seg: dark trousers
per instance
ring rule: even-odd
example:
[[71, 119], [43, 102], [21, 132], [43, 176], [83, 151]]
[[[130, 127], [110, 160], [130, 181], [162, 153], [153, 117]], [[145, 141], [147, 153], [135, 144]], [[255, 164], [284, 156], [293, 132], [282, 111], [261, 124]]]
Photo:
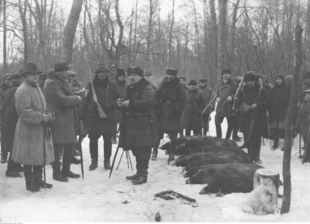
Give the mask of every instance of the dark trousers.
[[[201, 136], [201, 130], [199, 129], [195, 130], [193, 130], [194, 135], [197, 136]], [[185, 130], [186, 136], [190, 136], [191, 132], [191, 130], [187, 129]]]
[[[216, 114], [215, 118], [215, 122], [217, 137], [222, 138], [222, 134], [221, 123], [223, 122], [224, 116], [217, 116]], [[230, 139], [231, 134], [233, 129], [233, 118], [231, 117], [226, 117], [228, 125], [227, 131], [226, 134], [226, 139]]]
[[148, 147], [136, 147], [138, 148], [133, 148], [132, 151], [133, 154], [136, 158], [136, 169], [148, 169], [149, 167], [149, 161], [151, 156], [152, 148]]
[[21, 169], [21, 164], [14, 162], [11, 157], [12, 157], [12, 153], [10, 153], [7, 165], [7, 172], [13, 171], [17, 171], [20, 167]]
[[52, 163], [53, 171], [53, 176], [55, 176], [59, 174], [61, 169], [60, 159], [62, 151], [63, 149], [62, 173], [66, 174], [70, 171], [71, 161], [74, 149], [75, 149], [75, 143], [67, 143], [65, 144], [54, 144], [54, 148], [55, 162]]
[[24, 175], [25, 177], [30, 176], [33, 174], [42, 174], [43, 166], [39, 165], [35, 166], [28, 165], [24, 165]]
[[304, 156], [305, 156], [304, 161], [306, 162], [310, 162], [310, 147], [309, 140], [307, 143], [307, 136], [303, 136], [304, 146], [304, 151], [305, 149]]
[[170, 141], [170, 145], [169, 154], [172, 154], [170, 153], [174, 154], [175, 152], [175, 150], [177, 142], [177, 134], [179, 134], [174, 132], [170, 132], [168, 133], [167, 133], [169, 137]]
[[[251, 161], [255, 160], [254, 161], [259, 159], [260, 158], [261, 140], [261, 136], [259, 135], [252, 134], [247, 142], [247, 144], [246, 146], [248, 150], [248, 154]], [[244, 133], [245, 139], [248, 139], [248, 133]]]
[[275, 128], [271, 128], [270, 131], [271, 136], [273, 141], [274, 141], [274, 146], [277, 147], [278, 145], [280, 136], [283, 136], [284, 138], [284, 131], [286, 130]]
[[[91, 159], [94, 160], [98, 161], [98, 140], [101, 136], [102, 135], [90, 134], [89, 133], [90, 144], [89, 148], [90, 148]], [[111, 141], [112, 134], [105, 134], [103, 135], [104, 143], [104, 159], [110, 159], [112, 150], [112, 139]]]

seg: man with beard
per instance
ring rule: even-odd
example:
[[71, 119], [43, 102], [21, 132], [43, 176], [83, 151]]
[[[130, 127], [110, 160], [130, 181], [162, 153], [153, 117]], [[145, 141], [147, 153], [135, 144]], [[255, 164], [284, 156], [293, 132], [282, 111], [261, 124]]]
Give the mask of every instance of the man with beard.
[[245, 139], [243, 140], [247, 141], [246, 147], [248, 148], [248, 152], [249, 160], [259, 164], [261, 163], [260, 156], [261, 141], [261, 137], [266, 133], [268, 129], [267, 124], [267, 114], [266, 116], [268, 101], [269, 103], [270, 98], [267, 90], [258, 84], [258, 77], [253, 72], [249, 72], [244, 76], [244, 81], [246, 84], [241, 92], [237, 98], [237, 105], [240, 105], [239, 110], [241, 114], [241, 118], [240, 129], [243, 132]]
[[274, 87], [271, 91], [270, 97], [271, 97], [270, 105], [269, 110], [269, 120], [271, 136], [274, 142], [272, 147], [272, 151], [278, 148], [279, 138], [284, 138], [285, 126], [285, 120], [288, 108], [289, 103], [290, 91], [286, 84], [284, 80], [284, 76], [279, 75], [275, 77], [275, 82]]
[[223, 69], [225, 70], [222, 70], [222, 78], [223, 78], [222, 82], [217, 91], [218, 99], [217, 107], [216, 109], [215, 122], [217, 137], [222, 138], [222, 134], [221, 123], [222, 123], [224, 118], [226, 117], [228, 125], [227, 131], [226, 134], [226, 139], [230, 139], [231, 134], [233, 129], [233, 119], [232, 115], [233, 113], [232, 109], [233, 103], [233, 97], [235, 93], [238, 86], [236, 84], [231, 78], [231, 70], [227, 69]]
[[[64, 182], [68, 182], [68, 177], [73, 178], [79, 178], [81, 175], [73, 173], [70, 169], [73, 152], [75, 147], [78, 124], [78, 118], [76, 108], [82, 101], [81, 96], [75, 96], [67, 79], [68, 71], [70, 67], [66, 62], [55, 62], [54, 69], [50, 71], [44, 86], [44, 91], [47, 103], [48, 110], [54, 112], [55, 116], [55, 120], [51, 126], [52, 136], [54, 145], [55, 161], [52, 165], [53, 169], [53, 178], [58, 181]], [[61, 154], [63, 154], [62, 171], [60, 162]]]
[[[207, 86], [207, 79], [200, 79], [199, 82], [199, 87], [204, 99], [204, 105], [207, 106], [210, 102], [214, 96], [214, 94], [211, 88]], [[214, 109], [214, 102], [204, 114], [202, 114], [203, 128], [203, 136], [206, 136], [208, 131], [209, 131], [209, 127], [210, 115]]]
[[[6, 107], [4, 97], [4, 93], [10, 88], [14, 86], [12, 76], [14, 74], [10, 73], [6, 73], [3, 77], [3, 82], [0, 87], [1, 101], [1, 134], [3, 131], [3, 125], [4, 115]], [[5, 147], [3, 143], [3, 135], [2, 133], [1, 150], [1, 163], [6, 163], [7, 161], [8, 153], [5, 149]]]
[[168, 162], [174, 160], [174, 152], [176, 145], [177, 139], [177, 135], [181, 129], [181, 117], [185, 106], [186, 100], [186, 95], [184, 86], [177, 77], [177, 70], [169, 67], [166, 71], [166, 76], [158, 90], [156, 91], [155, 96], [158, 103], [157, 114], [159, 135], [159, 139], [162, 139], [164, 133], [167, 133], [170, 139], [171, 143], [169, 151], [169, 155]]
[[[126, 91], [127, 85], [125, 79], [125, 70], [118, 68], [116, 72], [115, 82], [121, 99], [125, 99], [124, 98], [126, 95]], [[116, 108], [116, 118], [117, 124], [119, 124], [122, 118], [122, 114], [120, 109], [118, 108]], [[116, 134], [112, 136], [113, 140], [113, 143], [116, 143]]]
[[24, 70], [20, 70], [20, 71], [12, 75], [13, 83], [13, 87], [6, 90], [4, 96], [5, 109], [4, 113], [3, 132], [2, 139], [5, 149], [10, 155], [8, 161], [6, 175], [8, 177], [23, 177], [18, 173], [24, 170], [23, 169], [21, 165], [17, 163], [15, 163], [12, 159], [12, 151], [14, 139], [14, 135], [18, 119], [18, 115], [16, 111], [14, 97], [14, 95], [16, 91], [20, 85], [24, 80]]
[[19, 117], [16, 127], [13, 150], [12, 153], [12, 159], [17, 163], [24, 164], [24, 173], [26, 185], [26, 189], [32, 192], [37, 192], [42, 187], [51, 188], [52, 184], [45, 183], [42, 178], [43, 174], [43, 166], [54, 161], [54, 151], [52, 138], [47, 139], [47, 135], [44, 134], [49, 122], [52, 122], [53, 118], [52, 113], [46, 111], [46, 101], [44, 95], [38, 86], [39, 75], [40, 73], [35, 63], [27, 63], [23, 75], [25, 76], [25, 80], [17, 89], [14, 97], [16, 110]]
[[195, 136], [201, 136], [202, 123], [201, 120], [201, 113], [204, 107], [204, 99], [202, 94], [198, 89], [197, 82], [194, 80], [190, 80], [186, 94], [186, 105], [183, 112], [182, 119], [182, 128], [185, 129], [186, 136], [190, 136], [192, 131]]
[[[92, 161], [90, 167], [89, 165], [89, 170], [95, 170], [98, 166], [98, 141], [101, 136], [103, 136], [104, 142], [104, 168], [107, 170], [111, 169], [110, 160], [111, 155], [112, 151], [112, 136], [117, 132], [116, 114], [117, 100], [120, 96], [115, 83], [109, 79], [110, 73], [111, 73], [109, 69], [101, 65], [100, 65], [95, 72], [95, 76], [93, 79], [93, 86], [89, 82], [85, 88], [89, 91], [88, 95], [82, 103], [80, 116], [83, 121], [88, 134], [89, 140], [90, 138], [89, 147]], [[101, 118], [97, 110], [97, 105], [94, 100], [94, 96], [93, 91], [97, 97], [98, 102], [101, 108], [104, 112], [106, 114], [106, 118]]]
[[143, 78], [143, 71], [140, 67], [135, 67], [128, 69], [128, 75], [130, 84], [126, 90], [126, 96], [124, 100], [119, 100], [118, 105], [122, 110], [125, 115], [124, 123], [121, 124], [121, 133], [119, 141], [119, 146], [126, 150], [132, 150], [133, 155], [136, 157], [136, 165], [137, 173], [132, 176], [125, 177], [131, 181], [133, 185], [139, 185], [147, 182], [149, 161], [152, 147], [157, 143], [157, 132], [156, 121], [153, 109], [155, 103], [154, 90], [148, 81]]

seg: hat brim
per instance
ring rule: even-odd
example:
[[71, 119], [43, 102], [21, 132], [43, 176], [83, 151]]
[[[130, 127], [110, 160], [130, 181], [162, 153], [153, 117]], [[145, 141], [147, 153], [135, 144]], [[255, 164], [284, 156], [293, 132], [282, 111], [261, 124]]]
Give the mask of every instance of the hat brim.
[[44, 73], [42, 71], [38, 71], [36, 72], [24, 72], [19, 75], [38, 75]]

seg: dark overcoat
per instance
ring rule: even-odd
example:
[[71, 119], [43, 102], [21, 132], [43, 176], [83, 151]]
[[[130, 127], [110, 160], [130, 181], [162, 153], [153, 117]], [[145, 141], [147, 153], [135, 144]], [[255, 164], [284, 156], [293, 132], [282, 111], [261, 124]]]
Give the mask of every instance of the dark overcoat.
[[251, 110], [246, 113], [240, 113], [240, 131], [244, 133], [249, 133], [250, 129], [251, 121], [253, 122], [253, 126], [251, 134], [254, 135], [264, 136], [268, 137], [267, 109], [268, 103], [270, 99], [268, 92], [265, 88], [260, 89], [258, 84], [256, 83], [254, 87], [251, 88], [246, 85], [240, 93], [239, 103], [243, 102], [249, 105], [257, 104], [257, 109]]
[[74, 95], [71, 88], [70, 83], [65, 79], [61, 77], [56, 73], [50, 73], [45, 83], [44, 88], [44, 92], [47, 103], [47, 110], [54, 112], [55, 116], [55, 120], [52, 125], [52, 133], [54, 144], [75, 143], [77, 134], [78, 124], [78, 116], [76, 107], [81, 103], [82, 99], [78, 96]]
[[170, 133], [168, 132], [173, 132], [178, 133], [181, 129], [181, 119], [182, 115], [186, 102], [186, 95], [184, 85], [180, 83], [179, 79], [177, 77], [171, 81], [169, 81], [165, 78], [162, 83], [160, 87], [156, 92], [155, 96], [157, 101], [156, 112], [157, 116], [158, 128], [161, 132]]
[[234, 95], [238, 87], [238, 86], [232, 79], [228, 79], [226, 83], [223, 82], [219, 87], [217, 91], [217, 96], [218, 94], [219, 99], [216, 110], [216, 116], [229, 117], [231, 117], [233, 113], [232, 109], [233, 103], [233, 101], [226, 101], [227, 97], [231, 96], [233, 98]]
[[85, 121], [84, 124], [88, 134], [94, 134], [98, 135], [109, 134], [115, 134], [117, 130], [116, 114], [117, 100], [120, 96], [115, 83], [107, 78], [103, 81], [99, 80], [98, 76], [96, 75], [93, 80], [93, 83], [97, 97], [98, 102], [101, 106], [107, 117], [108, 118], [100, 118], [97, 110], [97, 106], [94, 100], [91, 85], [89, 82], [86, 87], [89, 91], [87, 96], [83, 102], [80, 111], [80, 115], [81, 119]]
[[197, 89], [192, 90], [188, 89], [186, 95], [186, 104], [182, 117], [182, 129], [193, 130], [200, 130], [202, 127], [202, 120], [201, 113], [204, 108], [204, 99], [202, 93]]
[[308, 135], [309, 127], [310, 109], [310, 102], [306, 101], [303, 101], [300, 106], [300, 107], [295, 127], [299, 129], [300, 133], [302, 136], [306, 136]]
[[129, 100], [129, 108], [121, 108], [125, 118], [121, 124], [121, 133], [119, 142], [119, 146], [126, 149], [145, 148], [150, 148], [154, 146], [157, 142], [157, 135], [158, 137], [156, 119], [153, 108], [155, 104], [155, 94], [154, 90], [151, 86], [148, 81], [143, 78], [135, 85], [129, 85], [126, 91], [127, 92], [125, 100]]
[[270, 123], [274, 123], [277, 126], [273, 125], [272, 127], [284, 129], [284, 121], [286, 117], [287, 112], [289, 103], [290, 93], [289, 89], [286, 85], [283, 76], [277, 76], [276, 78], [278, 77], [282, 79], [282, 85], [279, 85], [275, 84], [274, 88], [271, 90], [270, 95], [271, 101], [270, 99], [269, 112], [269, 117]]
[[12, 160], [18, 163], [26, 165], [44, 165], [44, 151], [45, 149], [45, 164], [48, 164], [54, 161], [54, 153], [53, 140], [51, 137], [48, 141], [44, 136], [43, 119], [43, 114], [46, 110], [46, 103], [45, 98], [42, 92], [39, 87], [35, 87], [25, 82], [23, 82], [19, 87], [16, 92], [14, 97], [15, 99], [15, 107], [19, 118], [16, 126], [13, 149], [12, 152]]
[[[116, 76], [116, 81], [115, 81], [118, 91], [120, 95], [120, 98], [123, 99], [126, 97], [126, 91], [127, 85], [124, 80], [124, 82], [119, 82], [119, 79], [118, 81]], [[120, 109], [118, 107], [116, 110], [116, 119], [118, 124], [121, 121], [122, 117], [122, 113]]]
[[9, 152], [13, 151], [12, 150], [14, 139], [14, 135], [16, 126], [18, 119], [18, 115], [16, 111], [15, 104], [14, 95], [18, 87], [11, 87], [4, 92], [4, 114], [3, 118], [2, 135], [2, 139], [3, 143], [4, 151]]

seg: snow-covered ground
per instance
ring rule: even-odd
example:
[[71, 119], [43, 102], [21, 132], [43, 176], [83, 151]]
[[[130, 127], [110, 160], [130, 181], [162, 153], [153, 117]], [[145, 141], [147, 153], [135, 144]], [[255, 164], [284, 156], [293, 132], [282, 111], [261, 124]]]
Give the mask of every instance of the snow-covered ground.
[[[298, 155], [298, 142], [296, 138], [292, 151], [291, 171], [292, 179], [292, 197], [290, 214], [282, 215], [278, 214], [262, 216], [245, 213], [241, 210], [248, 194], [236, 193], [218, 197], [206, 195], [199, 195], [199, 191], [206, 185], [191, 185], [185, 184], [181, 168], [167, 164], [167, 157], [162, 150], [159, 150], [158, 161], [150, 161], [148, 181], [146, 184], [134, 186], [124, 177], [135, 172], [128, 168], [125, 156], [123, 157], [119, 169], [114, 171], [111, 178], [108, 177], [109, 173], [103, 169], [103, 145], [101, 139], [99, 154], [99, 167], [94, 171], [89, 171], [90, 157], [87, 137], [83, 143], [85, 179], [70, 179], [68, 183], [63, 183], [53, 180], [51, 166], [47, 166], [47, 180], [54, 185], [52, 189], [48, 189], [45, 194], [44, 189], [37, 193], [32, 193], [26, 190], [24, 178], [11, 179], [5, 177], [6, 164], [0, 164], [0, 222], [63, 222], [76, 221], [88, 222], [97, 221], [101, 222], [124, 221], [137, 221], [150, 222], [155, 221], [155, 215], [158, 211], [162, 217], [161, 221], [168, 222], [212, 221], [223, 222], [229, 221], [274, 222], [281, 222], [310, 221], [310, 196], [310, 163], [302, 165]], [[262, 146], [261, 157], [264, 167], [278, 172], [282, 175], [282, 158], [283, 154], [282, 150], [271, 151], [271, 142], [266, 140], [266, 144]], [[198, 208], [179, 200], [166, 200], [154, 197], [154, 194], [167, 190], [173, 190], [197, 200]], [[211, 119], [211, 136], [215, 135], [214, 119]], [[72, 165], [72, 170], [80, 174], [80, 165]], [[122, 151], [120, 150], [116, 161], [118, 162]], [[134, 165], [136, 159], [131, 155]], [[113, 145], [113, 154], [117, 146]], [[280, 207], [283, 199], [279, 199]], [[280, 187], [280, 194], [284, 189]], [[223, 133], [227, 132], [224, 127]], [[162, 143], [169, 139], [165, 138]]]

